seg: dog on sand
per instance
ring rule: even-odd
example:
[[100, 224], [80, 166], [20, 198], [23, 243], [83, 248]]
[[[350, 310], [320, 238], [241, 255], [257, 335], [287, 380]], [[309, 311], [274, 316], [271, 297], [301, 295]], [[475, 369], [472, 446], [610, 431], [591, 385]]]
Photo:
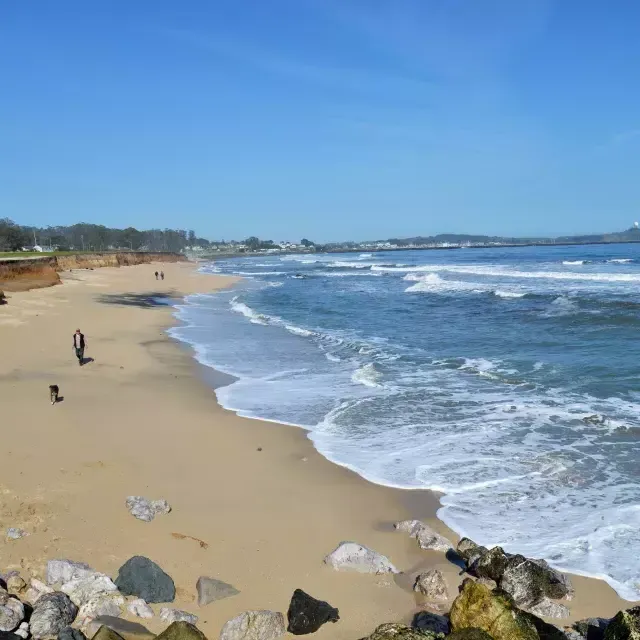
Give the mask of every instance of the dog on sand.
[[49, 385], [51, 404], [53, 405], [57, 403], [58, 399], [59, 392], [59, 388], [58, 385]]

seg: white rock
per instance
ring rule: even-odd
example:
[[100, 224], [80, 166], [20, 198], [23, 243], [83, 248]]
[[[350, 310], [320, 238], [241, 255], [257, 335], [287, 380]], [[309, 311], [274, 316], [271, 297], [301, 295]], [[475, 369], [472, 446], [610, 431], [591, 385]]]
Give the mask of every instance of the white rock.
[[373, 573], [377, 574], [388, 573], [400, 573], [389, 560], [388, 558], [364, 546], [354, 542], [341, 542], [335, 550], [325, 557], [324, 563], [330, 566], [337, 570], [351, 570], [363, 573]]
[[30, 534], [21, 529], [12, 527], [7, 529], [6, 536], [7, 540], [16, 540], [29, 535]]
[[132, 515], [138, 519], [148, 522], [152, 521], [157, 514], [166, 514], [170, 512], [171, 508], [167, 501], [163, 499], [152, 501], [141, 496], [129, 496], [126, 500], [126, 506]]
[[129, 613], [138, 617], [148, 619], [153, 617], [154, 613], [152, 609], [145, 600], [141, 599], [135, 599], [129, 603], [128, 608]]
[[550, 618], [557, 618], [561, 619], [570, 617], [570, 612], [568, 608], [545, 597], [537, 604], [527, 609], [531, 613], [538, 616]]
[[448, 588], [443, 573], [437, 569], [431, 569], [419, 575], [414, 586], [414, 591], [421, 593], [431, 600], [439, 601], [444, 601], [448, 600], [449, 596]]
[[446, 552], [453, 546], [450, 541], [439, 534], [427, 525], [417, 520], [409, 520], [396, 523], [394, 527], [399, 531], [408, 533], [413, 538], [417, 539], [419, 545], [422, 549], [429, 550], [442, 551]]
[[282, 613], [263, 610], [261, 611], [247, 611], [232, 619], [226, 622], [220, 633], [220, 640], [274, 640], [284, 635], [286, 631], [284, 617]]
[[125, 603], [124, 597], [119, 594], [100, 594], [95, 596], [83, 604], [80, 608], [77, 616], [80, 626], [85, 626], [95, 618], [99, 616], [108, 616], [119, 617], [122, 613], [122, 608]]
[[81, 578], [98, 573], [85, 563], [71, 561], [66, 559], [54, 559], [47, 562], [46, 582], [50, 585], [62, 583], [63, 584], [75, 579]]
[[62, 585], [61, 591], [67, 594], [76, 605], [80, 607], [96, 596], [117, 592], [117, 587], [109, 577], [103, 574], [95, 573], [94, 574], [72, 580]]
[[170, 623], [184, 621], [195, 625], [198, 620], [198, 616], [195, 615], [182, 610], [170, 608], [162, 608], [160, 612], [160, 619], [165, 622]]
[[31, 604], [35, 604], [40, 597], [45, 594], [52, 593], [54, 590], [43, 582], [37, 579], [33, 578], [30, 580], [29, 587], [25, 595], [25, 599]]
[[6, 581], [7, 589], [10, 594], [17, 595], [22, 593], [26, 587], [25, 581], [18, 575], [11, 575]]
[[9, 595], [5, 592], [0, 593], [0, 631], [9, 632], [17, 628], [24, 619], [25, 615], [24, 606], [20, 600]]
[[30, 634], [29, 625], [30, 624], [26, 622], [22, 622], [24, 623], [21, 623], [18, 629], [13, 632], [16, 635], [22, 638], [24, 639], [22, 640], [27, 640]]

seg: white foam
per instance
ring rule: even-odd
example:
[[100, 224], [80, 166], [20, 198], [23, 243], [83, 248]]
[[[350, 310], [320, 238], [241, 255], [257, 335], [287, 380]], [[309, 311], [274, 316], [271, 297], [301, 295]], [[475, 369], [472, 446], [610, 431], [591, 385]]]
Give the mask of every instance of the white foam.
[[332, 362], [340, 362], [341, 360], [341, 358], [329, 352], [326, 352], [325, 355], [326, 359]]
[[527, 292], [517, 292], [509, 291], [495, 290], [494, 293], [495, 296], [503, 298], [521, 298], [525, 296]]
[[371, 258], [373, 254], [371, 253], [363, 253], [358, 256], [358, 259], [364, 259]]
[[230, 302], [230, 306], [235, 312], [240, 313], [249, 319], [252, 323], [265, 325], [268, 324], [268, 318], [265, 316], [256, 312], [243, 302], [239, 302], [235, 296]]
[[623, 259], [611, 259], [606, 261], [609, 263], [618, 263], [622, 264], [626, 263], [630, 263], [634, 262], [634, 259], [629, 258], [625, 258]]
[[562, 264], [565, 265], [572, 265], [570, 266], [577, 265], [582, 265], [586, 264], [587, 261], [583, 260], [576, 260], [574, 261], [563, 261]]
[[288, 324], [284, 327], [292, 334], [304, 337], [310, 337], [316, 334], [312, 331], [292, 325]]
[[358, 383], [371, 388], [377, 388], [381, 386], [382, 374], [378, 371], [376, 369], [373, 363], [369, 363], [356, 370], [353, 374], [351, 378], [353, 382]]
[[447, 280], [442, 279], [438, 274], [433, 273], [420, 277], [416, 277], [410, 274], [404, 278], [407, 280], [416, 280], [417, 283], [405, 289], [405, 292], [438, 293], [454, 291], [479, 291], [479, 285], [475, 283]]

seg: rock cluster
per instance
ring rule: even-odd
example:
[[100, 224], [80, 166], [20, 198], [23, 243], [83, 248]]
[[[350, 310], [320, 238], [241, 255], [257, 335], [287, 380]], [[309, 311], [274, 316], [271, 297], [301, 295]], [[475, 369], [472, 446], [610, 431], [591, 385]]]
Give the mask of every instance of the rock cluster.
[[394, 526], [396, 530], [407, 533], [418, 541], [420, 548], [427, 550], [442, 551], [446, 552], [453, 547], [450, 541], [439, 534], [427, 525], [417, 520], [408, 520], [406, 521], [397, 522]]

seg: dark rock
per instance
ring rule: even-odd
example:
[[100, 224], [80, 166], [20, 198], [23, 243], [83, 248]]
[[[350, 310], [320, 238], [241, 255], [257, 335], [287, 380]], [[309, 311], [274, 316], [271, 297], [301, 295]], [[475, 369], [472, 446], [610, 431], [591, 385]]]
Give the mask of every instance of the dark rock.
[[604, 640], [640, 640], [640, 606], [623, 611], [618, 612], [614, 618], [612, 618], [604, 633]]
[[539, 636], [540, 640], [567, 640], [566, 634], [560, 629], [552, 624], [546, 622], [532, 613], [521, 611], [520, 614], [534, 626]]
[[499, 584], [501, 589], [510, 595], [518, 606], [528, 608], [533, 606], [542, 601], [545, 596], [555, 599], [561, 598], [570, 594], [571, 585], [567, 578], [541, 561], [530, 560], [520, 555], [510, 557]]
[[0, 631], [0, 640], [23, 640], [21, 637], [12, 632], [8, 632]]
[[472, 565], [471, 564], [480, 556], [489, 550], [487, 548], [477, 544], [468, 538], [462, 538], [459, 542], [456, 548], [456, 551], [461, 558], [465, 561], [467, 567]]
[[451, 634], [447, 638], [447, 640], [494, 640], [488, 633], [481, 629], [475, 628], [466, 628]]
[[172, 623], [167, 629], [157, 636], [156, 640], [207, 640], [204, 634], [192, 624], [182, 621]]
[[589, 618], [575, 622], [571, 627], [587, 640], [603, 640], [605, 631], [611, 620], [603, 618]]
[[35, 604], [30, 619], [30, 630], [33, 637], [37, 639], [57, 636], [63, 628], [71, 625], [77, 615], [78, 609], [66, 594], [59, 592], [55, 592], [42, 595]]
[[412, 621], [412, 627], [424, 631], [429, 631], [435, 633], [442, 633], [446, 635], [450, 633], [450, 626], [449, 619], [445, 616], [427, 611], [419, 611], [414, 617]]
[[151, 640], [156, 636], [141, 624], [112, 616], [102, 615], [97, 617], [87, 625], [86, 630], [87, 634], [90, 638], [94, 637], [101, 627], [107, 628], [113, 631], [125, 640]]
[[173, 602], [175, 598], [175, 586], [173, 580], [154, 562], [144, 556], [134, 556], [125, 563], [119, 570], [115, 583], [122, 594], [127, 595], [133, 595], [143, 599], [148, 603], [158, 603]]
[[432, 632], [415, 629], [399, 623], [388, 623], [378, 626], [374, 632], [365, 640], [440, 640], [445, 637], [441, 634], [436, 634]]
[[196, 586], [198, 597], [198, 606], [205, 606], [210, 603], [219, 600], [236, 595], [240, 593], [235, 587], [225, 582], [212, 578], [201, 576], [198, 580]]
[[101, 626], [97, 632], [93, 637], [92, 640], [124, 640], [121, 636], [111, 629], [105, 626]]
[[498, 546], [481, 554], [473, 563], [469, 568], [469, 572], [480, 578], [487, 578], [499, 582], [508, 564], [509, 558], [502, 548]]
[[466, 579], [463, 583], [460, 594], [454, 602], [449, 613], [452, 628], [456, 632], [466, 628], [478, 628], [484, 630], [496, 640], [539, 640], [538, 633], [533, 623], [514, 604], [508, 596], [490, 591], [486, 586], [477, 583], [470, 579]]
[[300, 589], [296, 589], [293, 594], [289, 607], [287, 615], [288, 619], [288, 624], [287, 631], [296, 635], [302, 635], [312, 633], [316, 631], [324, 624], [328, 622], [336, 623], [339, 619], [339, 611], [326, 602], [315, 599]]
[[80, 630], [72, 628], [71, 626], [67, 626], [60, 631], [58, 635], [58, 640], [87, 640], [85, 635]]

